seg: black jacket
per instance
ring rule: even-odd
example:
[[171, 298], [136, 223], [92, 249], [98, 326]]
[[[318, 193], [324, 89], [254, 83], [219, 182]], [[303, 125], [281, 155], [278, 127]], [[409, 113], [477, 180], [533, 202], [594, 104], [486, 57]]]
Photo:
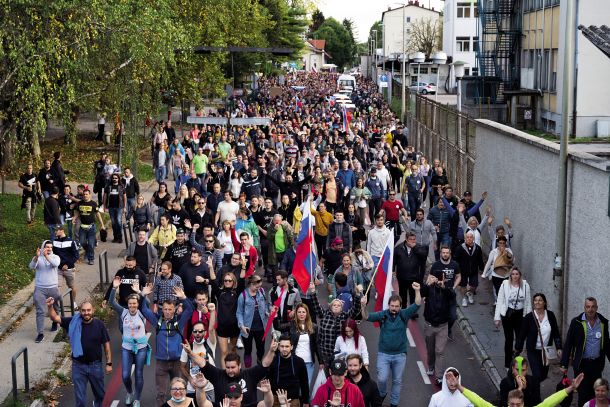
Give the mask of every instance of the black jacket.
[[292, 353], [290, 357], [284, 359], [278, 352], [269, 367], [269, 371], [268, 375], [273, 393], [279, 389], [283, 389], [287, 391], [288, 398], [293, 400], [300, 399], [301, 405], [309, 403], [309, 382], [306, 368], [303, 359]]
[[[310, 339], [309, 342], [310, 350], [312, 357], [314, 363], [317, 358], [318, 362], [322, 361], [319, 351], [317, 343], [318, 333], [318, 328], [316, 324], [313, 324], [314, 333], [308, 335]], [[295, 350], [299, 341], [300, 335], [296, 328], [294, 324], [291, 324], [289, 333], [292, 345]]]
[[424, 319], [430, 324], [435, 327], [448, 322], [450, 318], [450, 308], [456, 294], [451, 289], [438, 286], [435, 284], [433, 285], [423, 285], [421, 288], [421, 296], [425, 298], [425, 302]]
[[361, 372], [361, 380], [356, 384], [348, 374], [349, 381], [357, 385], [361, 392], [365, 403], [365, 407], [381, 407], [383, 400], [379, 393], [377, 383], [370, 378], [370, 374], [366, 368], [362, 367]]
[[484, 269], [483, 253], [481, 247], [475, 243], [472, 255], [470, 255], [464, 242], [456, 248], [453, 258], [459, 265], [460, 273], [463, 278], [476, 275]]
[[210, 276], [208, 265], [202, 261], [200, 265], [198, 266], [191, 264], [189, 259], [179, 270], [173, 270], [182, 280], [186, 296], [191, 299], [194, 299], [198, 291], [208, 292], [208, 284], [196, 282], [196, 277], [199, 276], [209, 280]]
[[[535, 406], [541, 403], [540, 388], [540, 382], [531, 375], [526, 375], [527, 387], [523, 390], [525, 406]], [[517, 389], [517, 384], [515, 379], [512, 375], [512, 372], [509, 371], [508, 375], [500, 382], [500, 400], [499, 407], [506, 407], [508, 404], [508, 393], [512, 390]]]
[[[521, 327], [520, 334], [515, 345], [515, 349], [519, 354], [523, 350], [523, 346], [525, 341], [525, 346], [528, 351], [535, 351], [539, 335], [538, 326], [536, 322], [534, 312], [531, 312], [524, 316]], [[556, 318], [553, 312], [547, 310], [547, 315], [551, 328], [551, 334], [549, 339], [549, 343], [544, 344], [547, 346], [551, 343], [554, 343], [557, 349], [562, 349], [562, 342]]]
[[53, 196], [49, 196], [49, 197], [45, 199], [44, 206], [44, 223], [47, 225], [57, 225], [61, 224], [61, 220], [60, 216], [61, 210], [60, 205], [58, 199], [54, 198]]
[[71, 239], [66, 236], [62, 238], [56, 238], [53, 243], [53, 253], [60, 257], [60, 262], [59, 269], [62, 269], [64, 265], [68, 265], [68, 269], [73, 269], [80, 256], [80, 253], [75, 242]]
[[420, 282], [420, 275], [419, 271], [421, 258], [417, 254], [416, 248], [412, 248], [409, 255], [406, 245], [401, 243], [395, 247], [394, 260], [394, 268], [397, 280], [402, 281], [415, 281]]
[[[569, 360], [572, 359], [572, 364], [575, 371], [579, 371], [580, 364], [584, 350], [585, 332], [587, 328], [587, 321], [582, 319], [583, 313], [581, 313], [571, 321], [565, 342], [560, 366], [568, 368]], [[602, 332], [601, 349], [600, 355], [605, 356], [603, 360], [605, 366], [605, 358], [610, 359], [610, 350], [608, 324], [608, 320], [600, 314], [598, 312], [597, 316], [602, 324], [601, 328]]]
[[124, 187], [125, 195], [126, 193], [127, 198], [134, 198], [138, 195], [140, 194], [140, 187], [138, 182], [136, 178], [132, 177], [128, 186], [125, 177], [124, 177], [120, 179], [121, 183]]

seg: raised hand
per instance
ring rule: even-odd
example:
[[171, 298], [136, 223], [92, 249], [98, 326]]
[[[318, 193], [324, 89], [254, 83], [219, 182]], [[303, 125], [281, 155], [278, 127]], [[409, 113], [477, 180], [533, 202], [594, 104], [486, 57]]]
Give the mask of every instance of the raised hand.
[[419, 291], [421, 287], [419, 283], [415, 282], [412, 283], [412, 287], [415, 291]]
[[[260, 381], [258, 387], [257, 385], [257, 389], [261, 391], [263, 393], [267, 393], [271, 391], [271, 385], [269, 380], [268, 379], [264, 379]], [[281, 400], [280, 403], [281, 405]]]
[[153, 288], [153, 284], [151, 283], [147, 283], [143, 289], [142, 287], [141, 294], [144, 296], [148, 296], [151, 292], [152, 294]]
[[112, 282], [113, 288], [117, 289], [121, 284], [121, 277], [117, 276], [115, 276]]
[[202, 390], [206, 387], [209, 382], [202, 373], [198, 373], [195, 377], [192, 383], [192, 385], [196, 388], [202, 389]]
[[183, 289], [179, 287], [175, 286], [173, 287], [173, 291], [176, 297], [180, 299], [182, 299], [186, 298], [186, 296]]
[[288, 405], [291, 403], [291, 399], [288, 399], [287, 395], [287, 391], [283, 389], [278, 389], [276, 393], [278, 398], [278, 403], [281, 405]]

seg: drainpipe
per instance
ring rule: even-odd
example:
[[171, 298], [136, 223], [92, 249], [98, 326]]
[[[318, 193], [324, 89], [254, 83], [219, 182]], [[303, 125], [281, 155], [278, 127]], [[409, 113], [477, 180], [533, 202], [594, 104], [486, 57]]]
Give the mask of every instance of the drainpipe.
[[572, 100], [574, 63], [575, 56], [574, 51], [574, 33], [576, 29], [575, 19], [576, 15], [576, 1], [566, 1], [564, 29], [565, 42], [564, 49], [562, 99], [562, 122], [559, 157], [559, 168], [558, 191], [556, 218], [555, 262], [553, 278], [558, 277], [557, 287], [558, 291], [560, 320], [562, 324], [562, 328], [567, 327], [568, 319], [567, 313], [568, 297], [568, 274], [565, 269], [566, 239], [566, 223], [568, 156], [567, 152], [568, 144], [570, 117], [570, 104]]
[[[574, 31], [575, 55], [574, 60], [574, 78], [573, 91], [572, 120], [572, 124], [571, 137], [576, 137], [577, 121], [577, 86], [578, 78], [579, 44], [578, 31], [576, 28]], [[576, 0], [576, 4], [575, 27], [579, 26], [578, 25], [579, 17], [579, 12], [580, 0]]]

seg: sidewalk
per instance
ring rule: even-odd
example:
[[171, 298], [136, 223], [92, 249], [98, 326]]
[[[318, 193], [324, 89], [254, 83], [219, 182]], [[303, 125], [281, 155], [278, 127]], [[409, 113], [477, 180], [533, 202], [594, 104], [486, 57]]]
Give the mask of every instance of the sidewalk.
[[[505, 377], [507, 371], [504, 367], [504, 335], [501, 327], [496, 329], [493, 321], [495, 308], [491, 280], [479, 278], [479, 285], [474, 304], [470, 304], [466, 307], [460, 307], [461, 296], [458, 296], [458, 322], [477, 357], [482, 366], [482, 370], [485, 370], [499, 391], [499, 381]], [[561, 380], [562, 376], [558, 368], [559, 362], [555, 361], [550, 367], [549, 376], [541, 385], [541, 394], [543, 398], [555, 392], [557, 383]], [[521, 355], [526, 357], [525, 350]]]
[[[27, 347], [29, 363], [30, 387], [50, 378], [50, 373], [58, 367], [53, 364], [58, 357], [64, 354], [65, 342], [52, 342], [58, 332], [49, 332], [51, 324], [50, 319], [45, 322], [45, 337], [42, 343], [38, 344], [34, 342], [36, 335], [35, 311], [32, 305], [32, 296], [34, 289], [34, 282], [15, 294], [9, 302], [0, 308], [0, 341], [2, 348], [0, 359], [0, 403], [12, 394], [11, 357], [23, 347]], [[124, 244], [111, 243], [109, 239], [108, 243], [99, 241], [98, 246], [95, 250], [95, 265], [89, 265], [81, 259], [76, 268], [75, 282], [77, 290], [76, 303], [80, 302], [90, 297], [91, 293], [99, 283], [99, 254], [106, 250], [108, 254], [108, 273], [111, 278], [118, 269], [123, 266], [123, 259], [122, 255], [125, 248]], [[141, 185], [142, 192], [148, 201], [151, 197], [156, 184], [152, 181]], [[21, 356], [17, 363], [18, 388], [23, 389], [24, 385], [23, 376], [23, 359]], [[6, 181], [6, 193], [21, 193], [15, 181]], [[60, 277], [60, 293], [66, 293], [65, 282]], [[30, 259], [24, 259], [25, 263]]]

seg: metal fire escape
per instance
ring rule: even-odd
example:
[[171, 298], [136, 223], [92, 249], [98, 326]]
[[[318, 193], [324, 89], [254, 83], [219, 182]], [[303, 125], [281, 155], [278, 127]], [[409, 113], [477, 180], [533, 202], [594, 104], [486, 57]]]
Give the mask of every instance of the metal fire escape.
[[479, 89], [483, 96], [491, 98], [491, 103], [503, 103], [507, 102], [503, 91], [519, 89], [520, 67], [521, 15], [521, 0], [478, 0], [478, 12], [481, 23], [478, 28], [479, 34], [479, 40], [475, 45], [480, 80]]

